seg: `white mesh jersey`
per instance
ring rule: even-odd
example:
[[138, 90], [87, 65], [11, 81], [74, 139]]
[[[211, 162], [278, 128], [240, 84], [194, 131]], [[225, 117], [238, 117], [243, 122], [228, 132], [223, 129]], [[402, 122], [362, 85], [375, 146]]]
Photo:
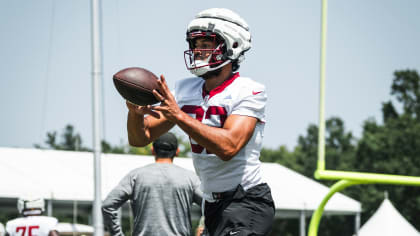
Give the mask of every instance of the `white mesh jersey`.
[[51, 230], [56, 230], [56, 226], [58, 222], [57, 218], [45, 216], [28, 216], [26, 217], [22, 217], [11, 220], [7, 222], [6, 227], [6, 232], [11, 236], [47, 236]]
[[228, 116], [233, 114], [254, 117], [258, 119], [254, 132], [248, 143], [240, 150], [238, 154], [228, 161], [223, 161], [214, 154], [210, 153], [203, 147], [190, 138], [194, 167], [201, 181], [201, 187], [205, 199], [212, 200], [212, 192], [221, 192], [231, 190], [236, 188], [238, 184], [241, 184], [245, 190], [263, 182], [260, 173], [260, 163], [259, 159], [262, 143], [265, 120], [265, 107], [267, 99], [264, 85], [245, 77], [240, 77], [239, 73], [235, 73], [233, 76], [211, 91], [207, 94], [203, 88], [204, 84], [204, 80], [198, 77], [185, 79], [177, 82], [175, 86], [175, 97], [179, 106], [185, 113], [207, 125], [215, 127], [223, 127], [225, 121]]

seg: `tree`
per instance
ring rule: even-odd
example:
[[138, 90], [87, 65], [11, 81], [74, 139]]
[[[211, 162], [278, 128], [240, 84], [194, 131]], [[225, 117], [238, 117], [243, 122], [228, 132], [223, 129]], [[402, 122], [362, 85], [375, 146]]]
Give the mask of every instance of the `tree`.
[[[45, 142], [48, 146], [47, 148], [49, 148], [57, 150], [69, 150], [86, 151], [90, 151], [90, 149], [86, 147], [82, 146], [82, 140], [80, 134], [76, 133], [74, 128], [72, 125], [68, 124], [69, 125], [66, 125], [63, 132], [60, 137], [62, 138], [59, 140], [57, 140], [57, 131], [47, 132], [47, 138]], [[41, 145], [37, 144], [33, 145], [37, 148], [43, 148]]]
[[[325, 156], [326, 162], [325, 164], [327, 169], [348, 170], [352, 170], [352, 163], [354, 159], [356, 149], [355, 144], [355, 140], [351, 132], [345, 130], [344, 122], [339, 117], [331, 117], [326, 122]], [[299, 136], [298, 140], [298, 144], [295, 150], [295, 156], [297, 164], [302, 168], [302, 173], [310, 178], [314, 178], [314, 173], [317, 166], [318, 144], [318, 127], [312, 123], [307, 129], [306, 136]]]
[[125, 145], [116, 146], [112, 146], [111, 144], [104, 140], [102, 140], [101, 143], [102, 152], [104, 153], [108, 153], [123, 154], [127, 153], [127, 151], [128, 147]]
[[[92, 152], [90, 148], [84, 146], [82, 140], [81, 135], [77, 133], [73, 125], [67, 124], [60, 135], [57, 131], [47, 132], [47, 137], [45, 141], [46, 147], [35, 143], [34, 147], [43, 149], [44, 148], [59, 150], [84, 151]], [[101, 143], [102, 152], [105, 153], [126, 154], [145, 155], [152, 155], [151, 149], [152, 143], [144, 147], [134, 147], [127, 144], [122, 143], [115, 146], [104, 140], [102, 140]], [[178, 137], [180, 152], [179, 157], [187, 157], [191, 152], [189, 141], [185, 141], [181, 136], [174, 134]]]
[[402, 103], [404, 111], [403, 113], [412, 117], [418, 121], [420, 120], [420, 78], [416, 70], [404, 70], [402, 71], [397, 71], [393, 73], [395, 77], [392, 84], [391, 90], [391, 94], [396, 96], [397, 100]]
[[278, 147], [278, 149], [275, 149], [263, 148], [262, 147], [260, 160], [263, 162], [272, 162], [280, 164], [297, 171], [302, 173], [302, 166], [297, 163], [295, 157], [296, 156], [294, 152], [289, 151], [286, 146], [283, 145]]
[[[45, 141], [46, 147], [44, 147], [38, 144], [33, 145], [37, 148], [47, 148], [57, 150], [82, 151], [86, 151], [90, 152], [93, 150], [84, 146], [80, 134], [75, 131], [74, 126], [69, 124], [65, 126], [65, 127], [60, 136], [57, 131], [47, 132], [47, 137]], [[102, 139], [101, 144], [102, 153], [130, 154], [147, 155], [152, 155], [150, 145], [140, 148], [132, 147], [127, 144], [122, 144], [114, 146]]]
[[[420, 176], [420, 106], [420, 78], [416, 71], [413, 70], [395, 71], [393, 82], [391, 88], [391, 94], [396, 96], [397, 100], [402, 106], [402, 112], [398, 113], [393, 103], [389, 101], [382, 104], [383, 124], [378, 124], [374, 119], [368, 119], [364, 124], [362, 137], [358, 143], [355, 166], [358, 171], [415, 176]], [[399, 211], [418, 229], [420, 228], [420, 223], [417, 219], [418, 212], [420, 212], [420, 191], [419, 187], [405, 186], [379, 185], [363, 185], [350, 188], [347, 193], [354, 197], [358, 197], [363, 203], [363, 210], [362, 219], [363, 221], [369, 218], [377, 208], [383, 200], [385, 191], [389, 192], [389, 197]]]
[[[280, 146], [278, 149], [274, 150], [264, 148], [261, 153], [261, 160], [279, 163], [300, 173], [310, 178], [314, 179], [314, 171], [316, 170], [317, 162], [318, 138], [318, 127], [311, 123], [306, 130], [306, 135], [299, 136], [297, 147], [291, 152], [287, 150], [284, 146]], [[328, 169], [351, 170], [355, 154], [356, 148], [354, 139], [351, 132], [346, 131], [344, 123], [339, 117], [331, 117], [326, 122], [326, 165]], [[353, 222], [353, 216], [334, 216], [325, 218], [320, 226], [320, 231], [324, 236], [341, 235], [351, 236], [355, 227], [347, 222]], [[296, 235], [299, 221], [295, 220], [289, 220], [285, 221], [277, 220], [273, 231], [273, 235]], [[324, 181], [324, 184], [331, 185], [333, 181]]]

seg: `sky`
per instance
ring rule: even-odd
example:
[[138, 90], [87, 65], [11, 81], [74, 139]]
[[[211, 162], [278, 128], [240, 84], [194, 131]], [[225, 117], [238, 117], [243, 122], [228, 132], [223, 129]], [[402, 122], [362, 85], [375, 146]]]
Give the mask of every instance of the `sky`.
[[[296, 146], [299, 135], [305, 135], [309, 124], [318, 124], [321, 1], [309, 0], [277, 1], [218, 1], [166, 1], [102, 0], [103, 101], [102, 112], [102, 137], [113, 145], [127, 144], [126, 118], [127, 112], [125, 103], [114, 87], [111, 75], [124, 68], [134, 66], [146, 68], [157, 75], [164, 74], [172, 90], [176, 81], [191, 76], [184, 66], [183, 52], [188, 48], [185, 39], [186, 26], [200, 10], [215, 7], [229, 8], [243, 17], [249, 25], [252, 36], [252, 46], [240, 68], [240, 74], [266, 85], [268, 97], [266, 112], [267, 119], [264, 141], [264, 147], [275, 148], [285, 144], [290, 149]], [[29, 148], [36, 144], [44, 144], [47, 132], [56, 131], [61, 132], [66, 124], [72, 124], [81, 135], [85, 146], [92, 147], [92, 68], [90, 18], [90, 0], [58, 0], [16, 1], [0, 0], [0, 69], [1, 73], [0, 100], [1, 109], [0, 124], [0, 146]], [[326, 118], [339, 117], [344, 121], [347, 131], [351, 131], [356, 138], [360, 138], [363, 122], [370, 117], [381, 123], [381, 103], [392, 99], [390, 91], [394, 71], [408, 69], [420, 70], [420, 0], [330, 0], [328, 6], [327, 60], [326, 79]]]

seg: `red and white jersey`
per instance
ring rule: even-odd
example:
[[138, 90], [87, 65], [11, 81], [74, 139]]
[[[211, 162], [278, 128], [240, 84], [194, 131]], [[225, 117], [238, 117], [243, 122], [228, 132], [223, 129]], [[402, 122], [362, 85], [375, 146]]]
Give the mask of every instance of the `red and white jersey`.
[[229, 161], [224, 161], [208, 151], [190, 138], [194, 167], [201, 181], [201, 188], [204, 194], [205, 199], [212, 201], [212, 192], [221, 192], [235, 189], [237, 185], [241, 184], [245, 190], [258, 184], [262, 183], [260, 171], [260, 163], [259, 159], [262, 143], [265, 120], [265, 107], [267, 99], [264, 85], [258, 83], [246, 77], [240, 77], [239, 73], [235, 73], [232, 77], [228, 79], [207, 94], [204, 89], [204, 80], [198, 77], [185, 79], [177, 82], [175, 86], [175, 97], [179, 106], [183, 111], [204, 124], [214, 127], [223, 127], [225, 120], [232, 114], [255, 117], [258, 121], [253, 134], [248, 143]]
[[28, 216], [26, 217], [22, 217], [11, 220], [7, 222], [6, 227], [6, 232], [11, 236], [47, 236], [51, 230], [55, 230], [58, 222], [57, 218], [45, 216]]

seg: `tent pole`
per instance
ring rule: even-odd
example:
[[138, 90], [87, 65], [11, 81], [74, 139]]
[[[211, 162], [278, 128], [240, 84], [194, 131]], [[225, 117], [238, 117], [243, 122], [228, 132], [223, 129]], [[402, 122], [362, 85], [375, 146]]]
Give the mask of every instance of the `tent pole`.
[[52, 199], [50, 199], [49, 198], [48, 203], [47, 215], [51, 217], [52, 215], [52, 206], [53, 208], [52, 203]]
[[75, 200], [73, 202], [73, 224], [77, 224], [78, 208], [78, 202], [79, 201]]
[[305, 219], [305, 211], [303, 210], [301, 210], [300, 215], [300, 236], [305, 236], [306, 234], [305, 230], [306, 226]]
[[360, 226], [361, 216], [359, 211], [355, 216], [355, 236], [358, 236], [359, 228], [360, 230]]
[[93, 127], [92, 131], [93, 135], [93, 147], [94, 161], [93, 165], [94, 171], [94, 189], [93, 212], [92, 211], [94, 230], [94, 236], [104, 236], [104, 230], [101, 207], [102, 206], [101, 183], [101, 152], [100, 119], [100, 101], [101, 95], [100, 86], [102, 75], [102, 59], [101, 24], [101, 0], [91, 0], [91, 29], [92, 51], [92, 113]]

